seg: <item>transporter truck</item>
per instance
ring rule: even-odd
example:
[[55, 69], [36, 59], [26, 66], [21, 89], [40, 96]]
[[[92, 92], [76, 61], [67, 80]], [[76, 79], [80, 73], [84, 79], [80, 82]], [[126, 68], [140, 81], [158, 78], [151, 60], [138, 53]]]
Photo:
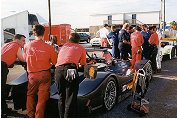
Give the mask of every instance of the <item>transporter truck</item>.
[[48, 22], [44, 19], [38, 14], [31, 14], [27, 11], [23, 11], [9, 16], [1, 19], [1, 46], [5, 45], [3, 44], [13, 40], [15, 34], [22, 34], [26, 36], [26, 42], [28, 42], [34, 40], [35, 38], [32, 31], [32, 27], [36, 24], [43, 24], [45, 28], [44, 40], [45, 42], [50, 44], [54, 41], [56, 41], [55, 45], [62, 45], [68, 42], [69, 42], [69, 35], [71, 32], [71, 25], [69, 24], [65, 24], [53, 25], [51, 26], [52, 34], [52, 41], [50, 41], [49, 40], [49, 29]]
[[38, 24], [39, 24], [37, 16], [35, 14], [31, 14], [27, 11], [22, 11], [24, 12], [20, 12], [9, 16], [1, 19], [1, 46], [5, 43], [12, 41], [15, 34], [22, 34], [26, 36], [26, 42], [34, 40], [34, 36], [32, 32], [32, 29], [33, 25]]

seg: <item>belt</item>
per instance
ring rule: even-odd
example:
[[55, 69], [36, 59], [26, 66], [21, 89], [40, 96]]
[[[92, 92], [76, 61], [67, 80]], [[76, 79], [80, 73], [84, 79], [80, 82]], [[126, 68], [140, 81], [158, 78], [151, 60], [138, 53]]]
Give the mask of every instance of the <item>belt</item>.
[[72, 66], [77, 69], [77, 65], [74, 63], [70, 63], [61, 65], [57, 66], [59, 67], [66, 67], [67, 69], [68, 66]]
[[70, 63], [61, 65], [58, 66], [64, 66], [73, 65], [77, 66], [76, 65], [75, 63]]
[[36, 73], [46, 71], [50, 71], [50, 69], [46, 69], [48, 70], [44, 70], [33, 72], [27, 72], [30, 73]]

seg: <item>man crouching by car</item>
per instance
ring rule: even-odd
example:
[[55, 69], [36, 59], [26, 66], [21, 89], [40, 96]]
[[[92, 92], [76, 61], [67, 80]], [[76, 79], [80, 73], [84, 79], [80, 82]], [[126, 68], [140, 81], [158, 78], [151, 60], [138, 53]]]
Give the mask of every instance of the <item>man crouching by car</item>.
[[56, 86], [58, 90], [59, 97], [58, 101], [59, 115], [61, 118], [66, 118], [77, 117], [77, 97], [79, 84], [78, 83], [78, 77], [79, 79], [78, 70], [78, 63], [79, 61], [81, 66], [86, 65], [86, 52], [84, 47], [80, 45], [79, 46], [80, 38], [80, 37], [78, 33], [71, 33], [70, 36], [70, 43], [67, 43], [63, 45], [59, 51], [56, 67], [55, 74], [55, 80]]

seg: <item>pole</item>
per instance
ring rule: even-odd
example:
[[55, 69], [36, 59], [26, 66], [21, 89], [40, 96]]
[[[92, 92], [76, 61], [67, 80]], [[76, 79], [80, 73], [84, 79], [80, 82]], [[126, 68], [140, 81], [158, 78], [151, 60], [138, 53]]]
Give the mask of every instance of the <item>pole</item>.
[[163, 21], [163, 29], [165, 32], [165, 0], [164, 1], [164, 10], [163, 11], [164, 13], [163, 18], [164, 16]]
[[161, 4], [160, 17], [160, 29], [162, 29], [162, 0], [161, 0]]
[[48, 0], [48, 4], [49, 14], [49, 41], [51, 41], [51, 15], [50, 4], [50, 0]]

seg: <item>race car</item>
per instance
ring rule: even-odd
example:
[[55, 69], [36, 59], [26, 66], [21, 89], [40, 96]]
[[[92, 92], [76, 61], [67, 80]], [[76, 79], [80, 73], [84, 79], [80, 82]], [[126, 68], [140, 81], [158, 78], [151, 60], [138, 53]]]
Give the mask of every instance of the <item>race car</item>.
[[[133, 86], [133, 77], [136, 71], [143, 70], [145, 73], [145, 81], [146, 85], [145, 90], [147, 90], [150, 81], [152, 77], [152, 68], [149, 60], [142, 60], [136, 63], [133, 69], [130, 69], [131, 64], [129, 60], [124, 60], [126, 61], [116, 59], [112, 59], [111, 54], [107, 49], [97, 49], [87, 48], [86, 51], [87, 57], [87, 61], [88, 65], [84, 67], [84, 71], [80, 70], [79, 71], [79, 79], [78, 102], [78, 111], [80, 115], [82, 111], [83, 112], [90, 112], [90, 113], [100, 108], [102, 108], [108, 111], [112, 109], [117, 102], [121, 102], [123, 100], [128, 96], [131, 94], [131, 90]], [[22, 74], [20, 77], [13, 81], [8, 83], [8, 85], [12, 86], [11, 93], [15, 109], [26, 109], [26, 101], [27, 85], [28, 81], [27, 77], [27, 73]], [[54, 77], [53, 77], [51, 82], [50, 93], [50, 98], [47, 103], [46, 111], [47, 115], [48, 113], [52, 113], [52, 116], [57, 117], [58, 113], [58, 107], [57, 109], [59, 95], [56, 88], [55, 83]], [[55, 114], [53, 113], [56, 112]]]
[[174, 44], [173, 41], [161, 41], [160, 46], [161, 44], [160, 50], [161, 60], [162, 62], [162, 58], [167, 55], [169, 56], [169, 59], [171, 59], [175, 57], [176, 53], [176, 52], [175, 48], [177, 44]]

